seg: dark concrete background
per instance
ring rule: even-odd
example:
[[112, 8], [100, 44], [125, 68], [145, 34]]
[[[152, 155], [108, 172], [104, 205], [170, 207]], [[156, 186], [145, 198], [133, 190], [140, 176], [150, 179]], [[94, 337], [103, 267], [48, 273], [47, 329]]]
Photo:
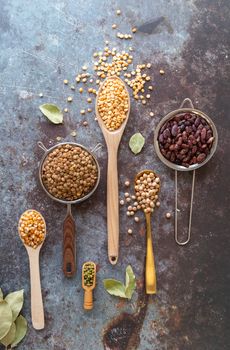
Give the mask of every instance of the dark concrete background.
[[[230, 88], [229, 83], [229, 51], [230, 1], [134, 0], [121, 1], [95, 0], [83, 1], [7, 0], [0, 2], [0, 128], [1, 132], [0, 153], [1, 202], [0, 285], [5, 293], [22, 288], [26, 291], [23, 313], [29, 321], [28, 336], [18, 348], [24, 350], [58, 350], [99, 349], [186, 350], [226, 350], [230, 348], [229, 318], [230, 293], [229, 230], [229, 133]], [[160, 174], [162, 184], [160, 209], [155, 212], [152, 220], [158, 283], [158, 295], [147, 298], [143, 289], [143, 280], [145, 252], [145, 229], [143, 216], [140, 223], [135, 225], [126, 216], [124, 207], [120, 212], [120, 257], [117, 266], [113, 267], [107, 261], [106, 217], [106, 148], [100, 131], [92, 115], [86, 116], [90, 126], [83, 128], [79, 111], [86, 105], [77, 93], [72, 93], [74, 99], [63, 126], [50, 125], [40, 113], [38, 107], [41, 103], [50, 102], [66, 107], [65, 99], [70, 93], [61, 81], [66, 78], [72, 81], [83, 64], [92, 67], [92, 52], [104, 48], [104, 40], [109, 40], [111, 47], [124, 48], [132, 45], [134, 49], [134, 63], [152, 62], [151, 74], [155, 88], [150, 103], [145, 107], [133, 100], [131, 114], [121, 145], [119, 155], [120, 193], [121, 197], [125, 191], [124, 180], [133, 180], [136, 173], [143, 168], [151, 168]], [[216, 124], [219, 135], [219, 145], [215, 156], [205, 167], [197, 171], [194, 205], [194, 212], [191, 243], [185, 247], [180, 247], [175, 244], [173, 236], [173, 219], [166, 220], [165, 213], [174, 209], [174, 173], [158, 161], [153, 146], [153, 131], [160, 118], [179, 106], [185, 97], [190, 97], [196, 107], [208, 114]], [[78, 266], [77, 277], [72, 280], [65, 279], [61, 272], [62, 228], [66, 208], [50, 200], [43, 192], [38, 181], [38, 164], [42, 154], [36, 143], [40, 140], [48, 146], [55, 143], [57, 136], [92, 147], [100, 141], [104, 146], [97, 154], [102, 170], [101, 182], [96, 193], [90, 200], [73, 208], [77, 226]], [[30, 294], [28, 261], [26, 252], [17, 235], [17, 221], [23, 211], [31, 207], [41, 211], [45, 217], [48, 229], [47, 238], [41, 253], [41, 272], [46, 321], [45, 329], [39, 332], [32, 329], [30, 317]], [[132, 301], [127, 303], [108, 295], [102, 285], [103, 278], [113, 277], [123, 279], [128, 262], [132, 265], [138, 281], [138, 287]], [[82, 263], [88, 259], [92, 259], [99, 264], [98, 283], [95, 293], [95, 309], [88, 314], [82, 310], [83, 296], [80, 273]], [[156, 26], [152, 34], [137, 33], [131, 43], [117, 39], [110, 26], [117, 22], [122, 32], [128, 32], [132, 26], [142, 24], [150, 20], [158, 20], [163, 15], [168, 21]], [[179, 175], [180, 183], [180, 232], [186, 235], [191, 174]], [[139, 130], [146, 138], [146, 144], [141, 154], [135, 157], [128, 148], [128, 141], [131, 135]], [[131, 238], [126, 234], [129, 227], [133, 227], [134, 232]], [[77, 138], [70, 136], [71, 131], [77, 129]], [[159, 68], [165, 69], [165, 76], [159, 76]], [[120, 7], [123, 16], [117, 17], [116, 11]], [[155, 117], [148, 116], [150, 111], [155, 112]], [[43, 99], [38, 98], [41, 91], [44, 95]]]

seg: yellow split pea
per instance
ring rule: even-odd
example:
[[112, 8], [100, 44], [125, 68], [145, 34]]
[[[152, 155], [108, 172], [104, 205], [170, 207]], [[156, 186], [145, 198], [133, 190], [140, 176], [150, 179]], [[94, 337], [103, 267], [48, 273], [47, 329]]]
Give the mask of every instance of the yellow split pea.
[[46, 226], [43, 218], [41, 214], [38, 212], [34, 210], [26, 210], [28, 211], [24, 212], [19, 221], [19, 233], [21, 238], [24, 243], [25, 244], [35, 249], [44, 241], [45, 235]]
[[128, 93], [125, 86], [121, 80], [117, 78], [109, 79], [104, 83], [104, 85], [100, 91], [98, 97], [97, 105], [99, 114], [105, 125], [108, 130], [113, 131], [117, 130], [121, 126], [125, 119], [126, 119], [129, 107], [129, 102]]

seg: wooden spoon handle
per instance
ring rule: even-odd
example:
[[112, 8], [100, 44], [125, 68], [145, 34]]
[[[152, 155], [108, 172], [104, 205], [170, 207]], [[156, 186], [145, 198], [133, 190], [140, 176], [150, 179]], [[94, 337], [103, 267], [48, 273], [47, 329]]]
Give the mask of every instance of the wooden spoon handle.
[[147, 247], [146, 248], [146, 261], [145, 278], [146, 290], [146, 294], [156, 294], [156, 273], [154, 260], [153, 247], [152, 243], [151, 222], [151, 214], [149, 213], [147, 214], [146, 215], [146, 227], [147, 231], [146, 240]]
[[39, 251], [36, 251], [36, 250], [29, 254], [30, 270], [31, 292], [31, 315], [33, 327], [38, 330], [43, 329], [44, 327], [44, 312], [42, 296], [41, 289], [40, 275], [39, 262]]
[[67, 215], [64, 221], [63, 231], [63, 271], [65, 276], [68, 277], [73, 277], [76, 271], [76, 253], [75, 232], [75, 224], [70, 210], [68, 210]]
[[107, 184], [107, 218], [108, 240], [108, 254], [109, 260], [111, 264], [116, 264], [118, 259], [119, 241], [119, 210], [118, 187], [118, 182], [117, 159], [117, 148], [113, 147], [115, 148], [108, 150], [108, 161]]
[[84, 309], [87, 310], [91, 310], [93, 307], [93, 295], [92, 290], [85, 290], [84, 297]]

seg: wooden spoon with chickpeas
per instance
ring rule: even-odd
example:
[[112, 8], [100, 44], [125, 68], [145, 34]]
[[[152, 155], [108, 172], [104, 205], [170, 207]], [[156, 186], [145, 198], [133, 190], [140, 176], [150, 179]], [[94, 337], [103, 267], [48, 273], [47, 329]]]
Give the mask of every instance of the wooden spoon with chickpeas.
[[107, 187], [107, 218], [108, 240], [108, 256], [111, 264], [116, 264], [118, 259], [119, 245], [119, 209], [118, 186], [117, 155], [119, 146], [130, 112], [130, 99], [128, 91], [123, 81], [116, 76], [109, 76], [101, 86], [98, 92], [96, 102], [96, 114], [98, 122], [104, 136], [107, 147], [108, 153]]
[[147, 234], [146, 239], [146, 261], [145, 276], [146, 294], [156, 294], [156, 273], [154, 259], [152, 239], [151, 226], [151, 215], [154, 210], [160, 188], [160, 180], [158, 176], [151, 170], [145, 170], [139, 173], [138, 173], [135, 179], [135, 186], [136, 198], [139, 205], [144, 212], [145, 213]]
[[33, 327], [38, 330], [44, 328], [44, 313], [43, 302], [42, 298], [40, 277], [39, 260], [39, 256], [40, 250], [42, 246], [46, 236], [46, 224], [44, 219], [42, 215], [35, 210], [31, 209], [24, 212], [21, 216], [19, 220], [18, 229], [19, 235], [27, 251], [29, 259], [30, 271], [31, 295], [31, 316]]

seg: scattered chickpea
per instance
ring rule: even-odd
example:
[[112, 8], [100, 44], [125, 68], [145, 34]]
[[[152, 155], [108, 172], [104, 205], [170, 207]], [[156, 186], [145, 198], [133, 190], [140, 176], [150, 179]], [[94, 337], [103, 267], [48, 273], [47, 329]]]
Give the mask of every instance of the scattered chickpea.
[[83, 78], [82, 81], [84, 83], [88, 82], [87, 81], [87, 78]]
[[162, 75], [166, 74], [164, 73], [166, 72], [162, 69], [160, 69], [159, 73]]
[[148, 99], [150, 99], [151, 95], [149, 94], [147, 94], [146, 97]]
[[169, 219], [171, 218], [171, 213], [167, 212], [169, 213], [166, 213], [166, 218]]
[[148, 88], [149, 90], [153, 90], [153, 86], [150, 85]]
[[133, 233], [132, 229], [128, 229], [128, 234], [132, 235], [131, 234]]
[[85, 114], [85, 110], [84, 109], [79, 112], [83, 115]]
[[116, 29], [117, 27], [116, 23], [115, 25], [114, 23], [112, 26], [112, 29]]
[[160, 207], [160, 202], [158, 200], [156, 203], [157, 208], [158, 207]]
[[73, 85], [71, 85], [71, 90], [75, 90], [75, 86]]
[[79, 88], [79, 92], [82, 93], [83, 92], [83, 88], [81, 88], [83, 87]]
[[117, 15], [120, 15], [121, 14], [121, 10], [119, 8], [116, 12]]
[[64, 111], [66, 114], [68, 112], [68, 108], [65, 108]]
[[128, 181], [125, 181], [125, 186], [128, 187], [130, 186], [130, 181], [126, 180]]
[[133, 27], [132, 30], [133, 33], [136, 33], [137, 32], [137, 28], [135, 27]]
[[66, 86], [69, 82], [67, 79], [64, 79], [63, 82]]
[[86, 121], [84, 121], [83, 124], [84, 126], [88, 126], [88, 122]]
[[135, 222], [139, 222], [140, 221], [139, 217], [134, 217]]
[[127, 198], [126, 199], [127, 204], [128, 203], [131, 202], [131, 198], [129, 197]]
[[73, 100], [73, 99], [70, 95], [67, 99], [68, 102], [72, 102]]
[[127, 216], [130, 216], [130, 212], [128, 211], [126, 212]]
[[22, 240], [26, 245], [31, 247], [35, 249], [44, 241], [46, 232], [46, 225], [44, 219], [40, 213], [34, 210], [26, 210], [28, 211], [24, 212], [20, 218], [19, 223], [19, 233]]
[[87, 100], [88, 103], [91, 103], [93, 101], [91, 100], [93, 99], [89, 98]]
[[145, 66], [149, 69], [151, 68], [151, 63], [149, 63]]
[[154, 113], [152, 112], [150, 112], [150, 116], [153, 117], [154, 115]]
[[128, 196], [129, 198], [129, 193], [127, 191], [125, 194], [126, 199]]
[[76, 131], [72, 131], [70, 134], [71, 136], [76, 137], [77, 134]]
[[43, 93], [39, 93], [39, 97], [42, 98], [43, 97]]
[[82, 70], [85, 71], [88, 69], [87, 66], [82, 66]]
[[124, 205], [125, 201], [124, 203], [124, 200], [120, 200], [120, 205]]
[[91, 113], [93, 111], [91, 110], [93, 109], [89, 108], [87, 109], [88, 113]]

